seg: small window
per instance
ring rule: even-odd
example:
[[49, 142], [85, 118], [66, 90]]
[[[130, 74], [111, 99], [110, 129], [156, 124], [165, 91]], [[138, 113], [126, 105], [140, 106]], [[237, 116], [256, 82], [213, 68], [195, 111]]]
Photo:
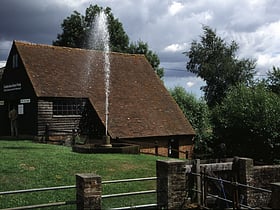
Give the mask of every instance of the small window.
[[12, 68], [14, 69], [19, 67], [18, 58], [18, 54], [14, 54], [12, 58]]
[[54, 101], [53, 102], [53, 115], [62, 115], [66, 116], [81, 115], [83, 111], [86, 101], [85, 99], [58, 99]]

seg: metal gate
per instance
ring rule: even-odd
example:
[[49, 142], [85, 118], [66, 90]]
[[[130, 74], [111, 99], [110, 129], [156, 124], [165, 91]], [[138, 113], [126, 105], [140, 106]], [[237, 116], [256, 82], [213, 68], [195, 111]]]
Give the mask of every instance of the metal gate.
[[208, 209], [208, 208], [221, 209], [229, 208], [238, 209], [244, 208], [248, 209], [263, 208], [267, 208], [267, 206], [251, 206], [247, 205], [247, 197], [249, 193], [254, 194], [253, 192], [260, 192], [268, 198], [270, 198], [272, 191], [267, 189], [251, 186], [244, 184], [238, 182], [238, 178], [236, 173], [228, 168], [232, 167], [229, 162], [227, 166], [225, 162], [223, 167], [228, 171], [226, 179], [218, 174], [220, 173], [215, 173], [210, 170], [206, 170], [206, 166], [201, 172], [200, 169], [200, 162], [196, 165], [195, 163], [192, 167], [192, 170], [185, 174], [190, 177], [188, 177], [188, 194], [200, 207]]

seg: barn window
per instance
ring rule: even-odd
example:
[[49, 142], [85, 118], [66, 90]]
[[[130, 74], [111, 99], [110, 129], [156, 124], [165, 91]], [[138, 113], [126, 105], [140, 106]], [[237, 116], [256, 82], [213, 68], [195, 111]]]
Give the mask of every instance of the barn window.
[[19, 67], [18, 60], [18, 54], [14, 54], [12, 58], [12, 68], [14, 69]]
[[84, 108], [86, 102], [85, 99], [58, 99], [53, 101], [53, 115], [65, 115], [70, 116], [77, 115], [81, 115]]

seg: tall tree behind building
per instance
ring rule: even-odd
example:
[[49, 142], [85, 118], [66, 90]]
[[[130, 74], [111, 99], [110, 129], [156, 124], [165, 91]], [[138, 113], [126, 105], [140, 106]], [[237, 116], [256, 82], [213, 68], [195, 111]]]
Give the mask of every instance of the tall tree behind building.
[[192, 41], [190, 50], [184, 53], [188, 58], [187, 66], [187, 70], [195, 74], [200, 77], [206, 82], [206, 86], [201, 87], [205, 94], [205, 99], [210, 107], [212, 107], [220, 103], [225, 96], [230, 87], [235, 86], [240, 83], [246, 84], [250, 82], [253, 78], [255, 71], [256, 61], [251, 59], [238, 59], [236, 53], [239, 47], [238, 47], [237, 43], [233, 41], [228, 45], [221, 37], [217, 36], [216, 32], [209, 27], [204, 25], [203, 30], [204, 34], [200, 37], [200, 41]]
[[90, 49], [90, 45], [87, 43], [90, 32], [93, 26], [93, 22], [95, 17], [99, 12], [103, 10], [106, 14], [108, 18], [108, 28], [110, 36], [110, 50], [116, 52], [131, 53], [140, 54], [144, 54], [160, 78], [163, 77], [164, 73], [163, 69], [159, 67], [160, 61], [158, 55], [150, 50], [149, 51], [148, 44], [142, 41], [139, 41], [135, 43], [130, 43], [129, 38], [125, 31], [121, 22], [116, 18], [114, 16], [111, 10], [111, 8], [107, 7], [105, 9], [96, 5], [91, 5], [86, 9], [85, 16], [76, 11], [65, 19], [61, 25], [62, 29], [62, 33], [57, 35], [57, 40], [53, 41], [53, 45], [60, 46], [79, 48]]

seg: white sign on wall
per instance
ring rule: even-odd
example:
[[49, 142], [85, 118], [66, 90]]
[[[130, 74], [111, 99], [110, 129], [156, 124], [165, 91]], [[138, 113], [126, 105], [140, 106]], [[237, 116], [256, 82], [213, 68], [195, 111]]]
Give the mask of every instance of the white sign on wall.
[[18, 107], [18, 113], [19, 115], [23, 115], [24, 113], [24, 105], [23, 104], [19, 104]]
[[21, 83], [14, 83], [16, 84], [3, 85], [3, 92], [5, 92], [16, 91], [21, 90], [22, 86]]
[[22, 104], [26, 103], [30, 103], [32, 101], [29, 99], [20, 99], [20, 103]]

